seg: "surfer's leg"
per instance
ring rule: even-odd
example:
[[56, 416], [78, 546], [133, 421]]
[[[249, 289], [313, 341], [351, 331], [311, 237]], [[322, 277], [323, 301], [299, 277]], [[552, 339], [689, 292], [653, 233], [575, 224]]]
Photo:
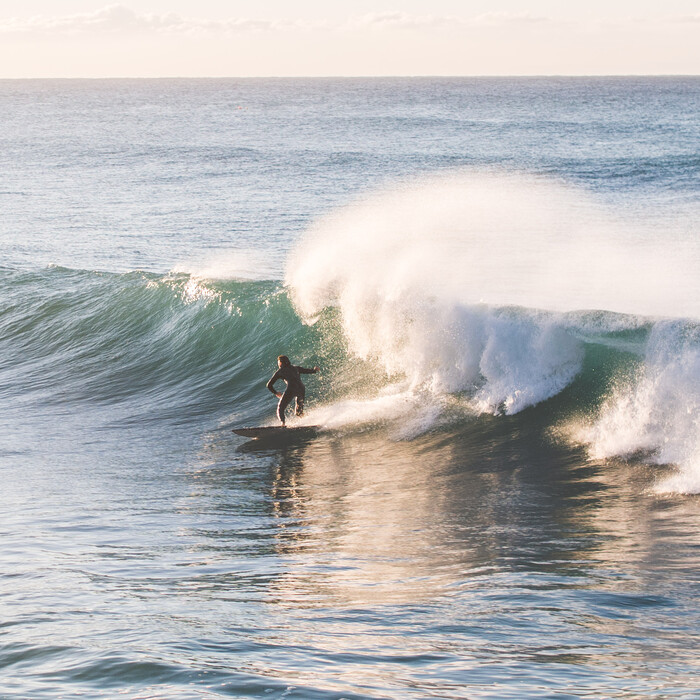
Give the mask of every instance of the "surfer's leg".
[[294, 394], [286, 390], [279, 401], [277, 411], [277, 415], [279, 419], [283, 426], [285, 425], [285, 411], [294, 396]]
[[300, 417], [303, 416], [304, 406], [305, 392], [301, 391], [303, 392], [298, 393], [296, 397], [296, 401], [295, 412], [296, 416]]

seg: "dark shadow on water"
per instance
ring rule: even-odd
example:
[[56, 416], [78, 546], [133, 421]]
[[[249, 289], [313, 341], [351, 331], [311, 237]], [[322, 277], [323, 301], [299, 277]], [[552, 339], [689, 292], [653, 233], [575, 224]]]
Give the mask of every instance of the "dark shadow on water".
[[290, 448], [302, 448], [311, 443], [319, 437], [315, 434], [302, 434], [279, 435], [249, 440], [243, 443], [236, 448], [237, 452], [245, 454], [254, 454], [259, 452], [284, 451]]

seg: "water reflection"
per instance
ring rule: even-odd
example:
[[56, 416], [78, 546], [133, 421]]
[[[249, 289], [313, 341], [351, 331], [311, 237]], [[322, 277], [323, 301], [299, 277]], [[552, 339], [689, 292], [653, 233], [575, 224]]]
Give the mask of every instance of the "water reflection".
[[451, 458], [449, 446], [436, 453], [421, 452], [416, 445], [388, 443], [380, 436], [364, 436], [362, 440], [345, 439], [314, 442], [305, 448], [299, 459], [289, 460], [282, 454], [276, 466], [272, 488], [272, 508], [278, 524], [277, 550], [287, 563], [286, 573], [275, 581], [272, 592], [279, 602], [330, 601], [347, 605], [415, 601], [439, 594], [440, 589], [458, 579], [469, 554], [445, 541], [441, 516], [445, 497], [443, 483], [433, 477], [436, 469]]
[[[405, 442], [392, 441], [383, 431], [323, 435], [304, 443], [277, 447], [242, 444], [213, 434], [187, 475], [193, 485], [185, 506], [203, 520], [182, 537], [198, 542], [188, 553], [208, 558], [211, 574], [187, 588], [188, 606], [197, 606], [199, 620], [208, 619], [207, 634], [227, 641], [232, 628], [221, 629], [220, 615], [236, 618], [234, 629], [252, 647], [247, 657], [256, 672], [346, 694], [371, 688], [381, 697], [405, 697], [406, 684], [445, 697], [493, 697], [494, 679], [517, 688], [518, 696], [538, 697], [543, 687], [578, 687], [597, 697], [659, 697], [673, 671], [685, 682], [697, 664], [695, 648], [700, 540], [700, 499], [660, 497], [652, 490], [656, 474], [638, 463], [591, 463], [583, 453], [514, 417], [479, 423]], [[276, 651], [272, 669], [267, 648], [257, 653], [261, 639]], [[532, 679], [524, 692], [522, 678]]]
[[[540, 575], [532, 586], [562, 589], [601, 586], [612, 591], [636, 588], [656, 579], [655, 563], [663, 558], [665, 567], [697, 565], [694, 549], [698, 539], [670, 528], [678, 504], [650, 494], [650, 472], [633, 465], [592, 464], [581, 451], [518, 428], [517, 420], [501, 419], [447, 434], [435, 434], [409, 442], [394, 442], [380, 431], [343, 435], [327, 435], [285, 446], [210, 444], [207, 458], [215, 465], [228, 458], [228, 467], [209, 470], [201, 465], [197, 477], [215, 487], [220, 509], [230, 509], [240, 515], [245, 502], [256, 503], [245, 512], [255, 519], [256, 545], [276, 557], [275, 573], [265, 578], [271, 600], [282, 606], [356, 606], [416, 602], [450, 596], [512, 571]], [[671, 535], [682, 535], [683, 543], [666, 548]], [[687, 515], [698, 523], [697, 508]], [[224, 539], [220, 531], [215, 537], [220, 548]], [[232, 545], [240, 535], [230, 531]]]

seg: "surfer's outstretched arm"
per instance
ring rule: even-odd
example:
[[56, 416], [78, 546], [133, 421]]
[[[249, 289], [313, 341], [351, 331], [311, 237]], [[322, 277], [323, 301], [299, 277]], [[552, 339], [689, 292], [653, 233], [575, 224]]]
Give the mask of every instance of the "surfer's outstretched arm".
[[306, 368], [305, 368], [298, 366], [295, 368], [302, 374], [314, 374], [316, 373], [321, 369], [317, 366], [312, 369]]

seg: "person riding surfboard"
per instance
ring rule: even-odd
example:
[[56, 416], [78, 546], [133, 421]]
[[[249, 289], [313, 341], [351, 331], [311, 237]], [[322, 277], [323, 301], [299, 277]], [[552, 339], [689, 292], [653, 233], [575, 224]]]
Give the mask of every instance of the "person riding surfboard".
[[[279, 355], [278, 360], [278, 369], [265, 386], [279, 399], [277, 410], [277, 415], [283, 427], [286, 427], [285, 418], [285, 410], [292, 400], [296, 398], [295, 409], [295, 414], [299, 417], [303, 416], [305, 393], [305, 386], [301, 380], [300, 374], [315, 374], [321, 369], [317, 366], [311, 369], [293, 365], [287, 355]], [[286, 390], [282, 394], [274, 389], [274, 383], [281, 379], [286, 383]]]

